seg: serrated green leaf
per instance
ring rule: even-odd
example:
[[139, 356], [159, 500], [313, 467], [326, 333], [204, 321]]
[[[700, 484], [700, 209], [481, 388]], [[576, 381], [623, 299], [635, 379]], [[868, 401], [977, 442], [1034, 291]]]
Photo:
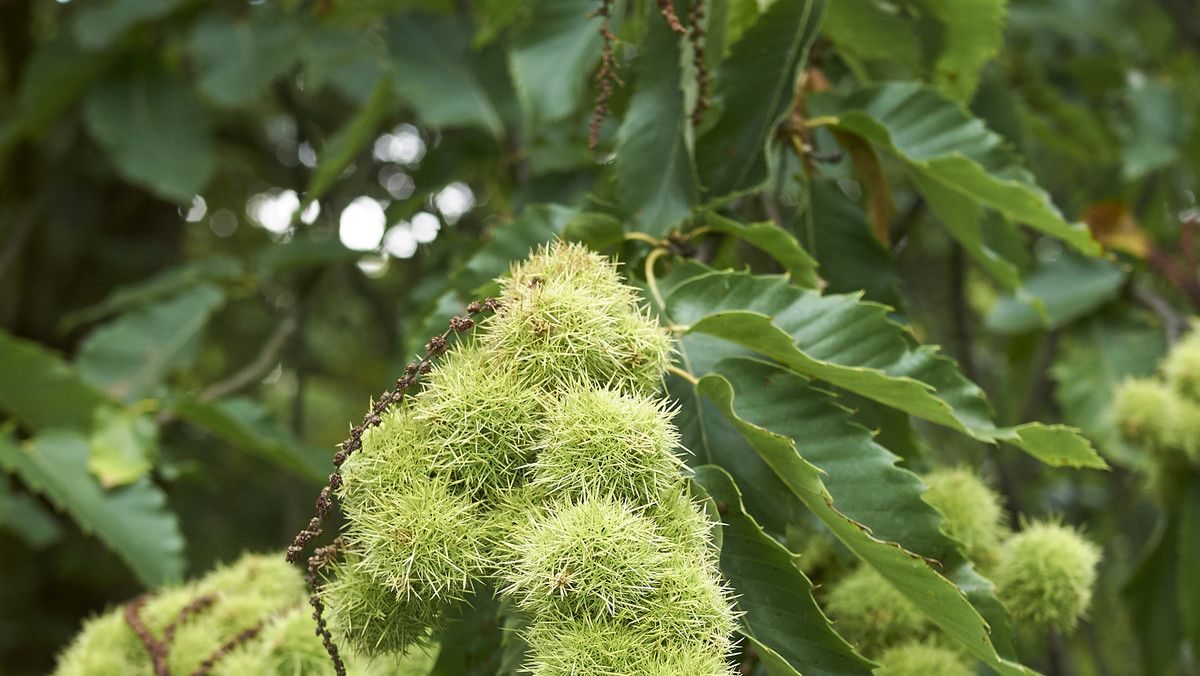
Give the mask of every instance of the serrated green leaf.
[[804, 250], [793, 236], [772, 222], [744, 224], [711, 212], [705, 212], [704, 223], [708, 228], [731, 235], [746, 242], [770, 255], [784, 267], [793, 281], [801, 287], [813, 289], [817, 288], [816, 261]]
[[[902, 548], [874, 537], [864, 527], [841, 512], [823, 483], [821, 470], [800, 456], [792, 438], [776, 429], [787, 420], [804, 423], [791, 413], [782, 421], [742, 407], [735, 398], [731, 382], [723, 375], [710, 373], [699, 380], [697, 390], [712, 401], [738, 428], [759, 454], [807, 507], [857, 556], [875, 569], [971, 654], [1002, 674], [1025, 675], [1036, 673], [1014, 661], [1010, 647], [993, 644], [991, 633], [1003, 627], [1003, 614], [995, 618], [991, 627], [971, 604], [964, 592], [932, 568], [920, 557]], [[1009, 632], [1001, 631], [1001, 638]]]
[[1061, 338], [1051, 372], [1056, 383], [1055, 398], [1062, 410], [1064, 422], [1079, 427], [1094, 441], [1105, 456], [1118, 463], [1147, 471], [1152, 467], [1150, 459], [1144, 450], [1133, 447], [1126, 443], [1108, 412], [1116, 387], [1128, 377], [1143, 378], [1152, 375], [1168, 348], [1161, 329], [1139, 321], [1133, 315], [1119, 318], [1095, 317], [1076, 323]]
[[117, 287], [99, 303], [68, 313], [59, 323], [59, 330], [65, 333], [85, 324], [91, 323], [117, 313], [134, 310], [185, 292], [204, 282], [229, 283], [240, 277], [243, 271], [240, 262], [229, 256], [219, 254], [173, 267], [142, 282]]
[[210, 317], [225, 301], [223, 290], [211, 284], [203, 283], [174, 298], [129, 312], [114, 320], [95, 329], [82, 342], [74, 363], [87, 381], [106, 390], [115, 398], [131, 403], [152, 394], [172, 370], [189, 366], [194, 360], [199, 339]]
[[158, 444], [158, 428], [155, 422], [148, 414], [127, 410], [123, 411], [112, 407], [101, 407], [96, 410], [94, 429], [90, 442], [90, 453], [87, 466], [105, 488], [128, 484], [147, 475], [153, 466], [153, 460]]
[[18, 338], [0, 330], [0, 406], [18, 420], [27, 430], [36, 431], [59, 427], [87, 434], [92, 426], [94, 410], [112, 401], [100, 390], [92, 386], [62, 357], [34, 342]]
[[38, 435], [32, 443], [18, 446], [10, 430], [0, 431], [0, 466], [20, 477], [27, 487], [43, 495], [73, 518], [85, 533], [93, 533], [127, 563], [142, 583], [148, 587], [155, 588], [181, 580], [186, 563], [183, 553], [184, 541], [175, 514], [168, 509], [164, 492], [146, 476], [126, 486], [106, 491], [87, 469], [89, 446], [85, 436], [64, 430], [51, 430]]
[[[862, 302], [854, 295], [821, 295], [789, 285], [785, 277], [721, 271], [696, 277], [676, 287], [667, 298], [667, 310], [675, 324], [689, 325], [688, 333], [701, 333], [720, 338], [776, 360], [797, 373], [825, 381], [865, 397], [986, 442], [1006, 441], [1049, 463], [1102, 468], [1106, 466], [1087, 441], [1069, 428], [1031, 423], [1015, 428], [997, 428], [991, 419], [991, 408], [979, 388], [964, 377], [951, 359], [937, 353], [936, 347], [918, 346], [906, 330], [888, 319], [886, 306]], [[696, 363], [692, 373], [707, 373], [713, 364]]]
[[622, 206], [632, 213], [638, 229], [654, 237], [663, 237], [689, 214], [696, 196], [693, 162], [685, 142], [684, 126], [690, 124], [684, 108], [684, 95], [680, 87], [682, 72], [679, 62], [680, 36], [671, 31], [658, 17], [652, 17], [645, 41], [640, 72], [626, 115], [618, 131], [615, 157]]
[[743, 510], [741, 495], [729, 474], [719, 467], [708, 465], [695, 468], [695, 479], [722, 510], [720, 515], [722, 539], [720, 567], [737, 594], [739, 608], [745, 613], [741, 619], [744, 634], [776, 653], [793, 671], [808, 676], [839, 676], [870, 673], [872, 664], [854, 652], [853, 647], [834, 631], [812, 596], [813, 585], [795, 564], [797, 557], [764, 532], [755, 520]]
[[721, 114], [716, 124], [697, 140], [696, 162], [710, 200], [759, 185], [767, 176], [766, 151], [777, 123], [788, 112], [794, 98], [797, 77], [817, 32], [826, 6], [826, 0], [776, 0], [742, 35], [716, 73], [712, 104]]
[[188, 49], [197, 67], [200, 89], [217, 104], [230, 107], [240, 106], [260, 95], [272, 81], [290, 71], [299, 61], [304, 52], [308, 36], [306, 27], [291, 16], [263, 9], [251, 10], [247, 17], [235, 18], [222, 11], [213, 11], [196, 21], [189, 40]]
[[921, 46], [911, 22], [893, 5], [885, 5], [875, 0], [840, 0], [829, 5], [821, 30], [836, 44], [839, 57], [852, 69], [859, 80], [865, 82], [872, 80], [871, 74], [877, 68], [898, 69], [909, 77], [917, 76], [921, 69]]
[[[1018, 296], [1004, 296], [984, 319], [988, 330], [1007, 334], [1020, 333], [1040, 329], [1057, 329], [1093, 311], [1116, 296], [1127, 279], [1127, 272], [1114, 263], [1104, 259], [1088, 259], [1067, 250], [1052, 262], [1041, 265], [1028, 275]], [[1040, 303], [1041, 313], [1035, 303]]]
[[469, 23], [461, 19], [411, 13], [395, 17], [388, 23], [387, 44], [398, 96], [415, 109], [423, 122], [434, 127], [475, 125], [499, 139], [504, 137], [504, 121], [482, 78], [486, 75], [475, 62], [470, 47], [472, 29]]
[[119, 71], [102, 84], [91, 89], [85, 102], [84, 118], [89, 132], [105, 149], [118, 172], [131, 182], [142, 186], [161, 197], [180, 203], [188, 203], [207, 186], [215, 168], [215, 152], [203, 110], [192, 89], [165, 69], [152, 66], [142, 66]]
[[116, 53], [85, 54], [66, 31], [62, 31], [55, 39], [39, 44], [26, 63], [21, 74], [15, 114], [0, 127], [0, 151], [4, 151], [13, 143], [28, 136], [38, 137], [52, 126], [66, 110], [82, 96], [92, 84], [114, 61]]
[[165, 16], [184, 3], [185, 0], [111, 0], [105, 4], [86, 6], [75, 16], [74, 31], [80, 43], [87, 48], [96, 50], [107, 47], [129, 29], [140, 23]]
[[864, 88], [841, 100], [831, 95], [814, 95], [809, 100], [811, 114], [843, 131], [856, 134], [904, 162], [933, 209], [971, 254], [996, 274], [1000, 266], [990, 256], [981, 255], [980, 206], [990, 207], [1012, 220], [1059, 238], [1089, 256], [1100, 256], [1102, 249], [1083, 224], [1068, 224], [1046, 194], [1000, 137], [955, 103], [918, 83], [890, 83]]
[[391, 110], [392, 96], [392, 82], [385, 76], [377, 81], [367, 101], [349, 122], [333, 136], [319, 154], [318, 163], [311, 176], [301, 204], [293, 216], [293, 223], [310, 204], [319, 199], [335, 184], [346, 168], [363, 149], [374, 139], [384, 117]]
[[533, 248], [552, 241], [563, 232], [566, 225], [577, 213], [574, 209], [555, 204], [527, 206], [517, 217], [491, 230], [489, 239], [470, 259], [454, 277], [453, 285], [462, 292], [469, 294], [509, 271], [513, 263], [527, 258]]
[[582, 107], [587, 90], [588, 76], [600, 57], [602, 41], [599, 30], [603, 20], [592, 15], [597, 6], [589, 0], [536, 0], [530, 8], [528, 21], [509, 51], [509, 67], [519, 100], [531, 126], [563, 119]]
[[920, 5], [941, 24], [940, 39], [940, 51], [933, 65], [932, 79], [935, 86], [949, 98], [966, 103], [970, 101], [978, 84], [983, 66], [998, 54], [1004, 43], [1004, 31], [1007, 13], [1007, 0], [958, 0], [952, 3], [941, 0], [921, 0]]
[[238, 448], [251, 452], [279, 466], [293, 471], [306, 478], [322, 483], [332, 470], [333, 450], [327, 451], [307, 445], [297, 439], [283, 427], [271, 420], [266, 410], [250, 399], [238, 398], [208, 402], [189, 397], [182, 397], [169, 402], [169, 409], [173, 414], [206, 430], [213, 435]]

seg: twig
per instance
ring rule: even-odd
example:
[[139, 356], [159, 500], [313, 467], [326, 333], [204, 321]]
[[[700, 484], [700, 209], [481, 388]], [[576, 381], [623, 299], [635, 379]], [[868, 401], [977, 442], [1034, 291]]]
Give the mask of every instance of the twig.
[[331, 545], [317, 549], [308, 560], [305, 581], [311, 592], [309, 603], [314, 609], [312, 616], [316, 623], [315, 633], [322, 638], [323, 645], [332, 662], [337, 676], [346, 676], [346, 669], [323, 616], [324, 606], [319, 594], [319, 586], [317, 580], [319, 571], [339, 555], [341, 549], [344, 545], [344, 541], [339, 536]]
[[676, 33], [683, 35], [687, 32], [680, 22], [676, 14], [671, 0], [657, 0], [661, 13], [666, 22], [669, 29]]
[[1186, 322], [1170, 305], [1163, 297], [1149, 289], [1138, 285], [1130, 285], [1130, 293], [1134, 300], [1143, 305], [1158, 315], [1163, 322], [1168, 344], [1173, 345], [1177, 342]]
[[290, 336], [297, 330], [298, 323], [294, 312], [283, 319], [264, 343], [255, 359], [244, 367], [226, 379], [213, 384], [199, 394], [198, 399], [202, 401], [211, 401], [236, 391], [258, 380], [276, 365], [278, 355]]

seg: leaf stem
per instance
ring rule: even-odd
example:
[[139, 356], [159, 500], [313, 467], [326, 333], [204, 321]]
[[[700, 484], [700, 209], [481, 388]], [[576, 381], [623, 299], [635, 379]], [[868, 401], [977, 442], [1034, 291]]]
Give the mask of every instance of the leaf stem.
[[674, 365], [667, 365], [667, 371], [685, 380], [694, 386], [698, 385], [698, 380], [694, 375], [689, 372]]
[[665, 254], [669, 254], [669, 250], [664, 247], [659, 247], [650, 252], [645, 261], [645, 274], [648, 286], [652, 296], [660, 309], [665, 310], [666, 306], [657, 284], [656, 278], [654, 274], [654, 266], [658, 259]]

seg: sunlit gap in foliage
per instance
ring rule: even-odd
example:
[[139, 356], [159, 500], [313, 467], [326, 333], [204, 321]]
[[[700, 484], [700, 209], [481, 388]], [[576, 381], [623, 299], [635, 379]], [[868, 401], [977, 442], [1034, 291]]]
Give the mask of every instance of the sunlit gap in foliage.
[[[271, 189], [251, 196], [246, 202], [246, 214], [255, 223], [277, 236], [283, 236], [290, 230], [292, 214], [300, 207], [300, 198], [294, 190]], [[304, 224], [313, 224], [320, 212], [320, 205], [314, 201], [308, 205], [301, 214], [300, 219]]]

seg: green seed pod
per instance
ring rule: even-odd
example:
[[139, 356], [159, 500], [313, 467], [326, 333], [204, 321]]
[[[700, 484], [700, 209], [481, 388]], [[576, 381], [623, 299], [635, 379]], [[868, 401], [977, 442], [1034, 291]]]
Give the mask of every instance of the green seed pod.
[[670, 352], [670, 337], [638, 308], [635, 290], [622, 283], [611, 262], [579, 245], [557, 244], [548, 249], [541, 249], [526, 263], [515, 268], [504, 281], [503, 308], [485, 324], [489, 330], [482, 340], [486, 351], [514, 360], [522, 373], [547, 390], [564, 390], [583, 377], [598, 385], [629, 391], [650, 392], [660, 383]]
[[510, 548], [517, 557], [505, 573], [509, 586], [503, 591], [513, 596], [521, 607], [535, 616], [550, 613], [581, 617], [636, 616], [647, 598], [657, 591], [669, 562], [669, 542], [658, 533], [654, 523], [626, 504], [604, 499], [598, 499], [551, 508], [545, 515], [532, 517], [526, 527], [514, 533]]
[[1200, 403], [1200, 332], [1194, 330], [1173, 347], [1161, 364], [1160, 368], [1167, 383], [1176, 393], [1195, 403]]
[[[213, 675], [256, 674], [290, 676], [298, 673], [332, 676], [334, 669], [317, 634], [307, 604], [308, 594], [298, 569], [285, 563], [280, 553], [265, 555], [246, 555], [232, 565], [221, 567], [198, 581], [163, 590], [139, 604], [135, 602], [87, 621], [71, 645], [60, 655], [55, 674], [61, 676], [149, 675], [154, 673], [151, 655], [126, 618], [131, 611], [144, 626], [152, 640], [166, 643], [165, 660], [172, 674], [193, 674], [205, 661], [212, 660]], [[394, 660], [362, 661], [351, 650], [346, 653], [349, 674], [397, 673]], [[221, 648], [247, 629], [257, 628], [256, 632], [223, 654]]]
[[477, 502], [453, 490], [438, 477], [421, 483], [414, 483], [403, 491], [370, 493], [346, 512], [348, 524], [347, 539], [362, 552], [358, 567], [402, 598], [415, 597], [426, 600], [456, 600], [464, 598], [493, 565], [495, 534], [490, 517]]
[[405, 409], [392, 407], [383, 412], [381, 424], [366, 431], [362, 438], [362, 448], [348, 457], [341, 467], [342, 487], [338, 493], [343, 511], [351, 517], [361, 511], [373, 508], [378, 504], [378, 496], [410, 493], [414, 486], [428, 483], [432, 470], [432, 454], [422, 429], [413, 422], [411, 414]]
[[596, 389], [586, 384], [575, 384], [552, 407], [543, 426], [536, 462], [532, 465], [532, 485], [554, 500], [589, 498], [606, 498], [638, 505], [656, 505], [666, 492], [678, 486], [682, 464], [673, 452], [679, 437], [661, 404], [642, 396], [626, 395], [607, 389]]
[[1145, 379], [1127, 379], [1115, 390], [1112, 407], [1113, 415], [1124, 436], [1132, 442], [1145, 445], [1153, 450], [1160, 451], [1172, 445], [1177, 434], [1179, 413], [1178, 408], [1178, 396], [1167, 387], [1155, 380]]
[[533, 436], [535, 423], [541, 414], [544, 395], [521, 379], [511, 361], [500, 360], [472, 345], [447, 355], [441, 365], [431, 374], [427, 385], [414, 405], [414, 423], [424, 426], [432, 455], [431, 460], [435, 472], [447, 477], [453, 486], [471, 494], [486, 497], [513, 490], [524, 483], [524, 467], [533, 460]]
[[[353, 552], [345, 552], [343, 560], [333, 565], [332, 574], [320, 590], [320, 594], [327, 607], [327, 617], [331, 630], [338, 639], [367, 654], [402, 653], [414, 646], [419, 646], [411, 652], [421, 652], [419, 647], [427, 644], [432, 631], [442, 625], [442, 602], [401, 595], [377, 581], [360, 568], [361, 557]], [[322, 649], [324, 660], [329, 660]]]
[[1050, 522], [1034, 522], [1008, 540], [1002, 550], [994, 578], [1000, 595], [1013, 614], [1066, 631], [1071, 630], [1085, 611], [1090, 601], [1100, 555], [1099, 549], [1068, 526]]
[[883, 665], [874, 673], [878, 676], [960, 676], [971, 673], [970, 667], [960, 653], [930, 641], [914, 641], [895, 646], [882, 653], [878, 660]]
[[924, 480], [930, 488], [922, 494], [923, 499], [946, 517], [945, 533], [963, 545], [967, 556], [978, 565], [985, 567], [994, 564], [1002, 538], [1007, 534], [1000, 497], [993, 491], [973, 472], [959, 468], [940, 468], [925, 476]]
[[825, 609], [836, 621], [835, 627], [840, 634], [857, 645], [861, 652], [872, 654], [901, 641], [919, 638], [930, 632], [934, 627], [933, 623], [905, 597], [872, 568], [864, 565], [836, 583], [829, 595]]
[[533, 676], [579, 676], [585, 674], [617, 676], [728, 676], [734, 673], [720, 654], [698, 644], [660, 645], [647, 641], [642, 627], [608, 619], [588, 619], [564, 622], [553, 619], [543, 619], [535, 622], [527, 633], [531, 653], [525, 667]]

